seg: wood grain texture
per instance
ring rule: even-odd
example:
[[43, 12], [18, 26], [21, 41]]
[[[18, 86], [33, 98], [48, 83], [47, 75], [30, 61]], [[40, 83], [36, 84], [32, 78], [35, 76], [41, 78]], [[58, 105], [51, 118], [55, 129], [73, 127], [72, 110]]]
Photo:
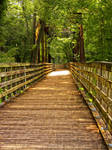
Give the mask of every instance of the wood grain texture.
[[94, 97], [94, 101], [97, 106], [97, 107], [101, 113], [104, 119], [107, 123], [108, 124], [109, 132], [112, 133], [112, 93], [112, 78], [111, 80], [112, 75], [111, 73], [112, 73], [111, 69], [112, 67], [110, 64], [106, 65], [106, 64], [87, 64], [74, 63], [70, 63], [70, 69], [76, 80], [77, 80], [85, 87], [88, 92], [89, 93]]
[[[106, 147], [97, 127], [95, 122], [88, 108], [77, 89], [74, 84], [71, 75], [72, 74], [64, 75], [64, 70], [53, 72], [56, 76], [49, 76], [45, 79], [38, 83], [23, 94], [15, 99], [12, 103], [7, 104], [4, 108], [1, 108], [0, 113], [0, 150], [106, 150]], [[61, 76], [57, 74], [61, 72]]]

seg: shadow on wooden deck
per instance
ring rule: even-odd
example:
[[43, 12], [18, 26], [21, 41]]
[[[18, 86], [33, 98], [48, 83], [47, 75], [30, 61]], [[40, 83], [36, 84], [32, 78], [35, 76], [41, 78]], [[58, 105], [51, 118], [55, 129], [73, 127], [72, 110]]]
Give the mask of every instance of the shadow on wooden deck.
[[73, 82], [70, 72], [67, 70], [59, 70], [48, 74], [47, 78], [38, 83], [23, 94], [15, 99], [14, 102], [8, 104], [3, 108], [1, 108], [0, 113], [0, 150], [105, 150], [106, 147], [97, 127], [95, 122], [88, 108], [76, 87]]

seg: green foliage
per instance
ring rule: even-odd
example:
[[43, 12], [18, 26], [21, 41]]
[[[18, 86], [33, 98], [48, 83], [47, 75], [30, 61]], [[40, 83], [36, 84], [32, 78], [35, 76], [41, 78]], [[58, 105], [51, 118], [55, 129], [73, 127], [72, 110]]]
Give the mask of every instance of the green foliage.
[[0, 99], [0, 105], [2, 103], [2, 99]]
[[[79, 61], [79, 55], [73, 55], [73, 49], [76, 45], [76, 41], [78, 37], [79, 31], [79, 25], [83, 23], [84, 31], [84, 38], [86, 58], [87, 61], [112, 61], [112, 27], [111, 29], [112, 23], [112, 0], [84, 0], [57, 0], [53, 1], [47, 0], [32, 0], [34, 1], [26, 0], [4, 0], [0, 2], [0, 62], [30, 62], [31, 52], [36, 49], [36, 45], [34, 45], [33, 40], [33, 19], [34, 12], [36, 15], [37, 23], [39, 19], [44, 21], [47, 26], [49, 26], [50, 30], [48, 42], [48, 47], [50, 47], [50, 53], [55, 59], [56, 63], [63, 63], [67, 62], [72, 61], [74, 56]], [[82, 13], [82, 17], [76, 14], [78, 13]]]
[[93, 102], [93, 99], [89, 98], [89, 101], [92, 102]]
[[7, 101], [9, 97], [8, 95], [4, 98], [6, 98]]
[[55, 38], [54, 38], [50, 44], [50, 50], [51, 48], [50, 54], [53, 55], [51, 56], [55, 58], [55, 63], [66, 63], [70, 61], [72, 57], [71, 41], [71, 39], [69, 38], [57, 37]]
[[21, 95], [23, 92], [23, 90], [20, 90]]
[[80, 91], [84, 91], [84, 88], [80, 87], [82, 88], [79, 88]]
[[15, 62], [15, 57], [17, 53], [17, 48], [13, 47], [15, 48], [8, 49], [10, 50], [6, 53], [5, 53], [1, 51], [0, 52], [0, 63], [5, 62], [3, 63], [7, 62], [7, 63], [11, 62]]
[[[24, 3], [25, 5], [23, 10], [22, 5], [22, 3], [16, 0], [9, 0], [8, 3], [7, 13], [0, 25], [0, 35], [1, 33], [0, 40], [0, 62], [15, 62], [13, 61], [20, 62], [25, 62], [29, 61], [30, 56], [31, 52], [32, 42], [32, 22], [31, 13], [33, 8], [31, 7], [30, 2], [25, 0]], [[28, 27], [27, 25], [28, 22]]]
[[3, 92], [3, 89], [1, 87], [0, 89], [0, 94], [4, 93]]
[[96, 1], [92, 1], [92, 3], [90, 4], [87, 16], [85, 16], [84, 25], [85, 23], [85, 42], [86, 56], [87, 60], [104, 61], [112, 61], [112, 44], [111, 40], [112, 40], [111, 32], [112, 18], [111, 14], [112, 12], [112, 2], [110, 1], [102, 0], [104, 1], [98, 1], [96, 4]]
[[0, 3], [0, 21], [2, 19], [6, 11], [7, 5], [7, 0], [1, 0]]
[[32, 51], [34, 51], [36, 49], [37, 45], [35, 44], [33, 45], [32, 46]]

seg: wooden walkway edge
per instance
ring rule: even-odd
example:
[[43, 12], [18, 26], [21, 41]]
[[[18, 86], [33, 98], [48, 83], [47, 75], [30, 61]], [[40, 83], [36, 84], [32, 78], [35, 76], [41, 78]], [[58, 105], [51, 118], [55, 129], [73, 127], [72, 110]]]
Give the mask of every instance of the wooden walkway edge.
[[75, 86], [70, 72], [66, 70], [56, 71], [49, 74], [46, 79], [39, 82], [29, 89], [23, 94], [15, 99], [13, 102], [8, 104], [4, 107], [0, 109], [0, 150], [105, 150], [107, 149], [103, 140], [102, 136], [101, 136], [94, 120], [86, 104]]

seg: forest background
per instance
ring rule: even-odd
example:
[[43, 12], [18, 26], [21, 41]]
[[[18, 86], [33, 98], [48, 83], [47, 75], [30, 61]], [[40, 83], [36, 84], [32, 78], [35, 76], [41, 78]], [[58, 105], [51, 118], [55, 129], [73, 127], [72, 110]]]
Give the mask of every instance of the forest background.
[[77, 41], [79, 34], [79, 27], [81, 23], [83, 25], [84, 39], [84, 46], [86, 61], [112, 61], [112, 0], [54, 0], [56, 1], [50, 0], [2, 0], [0, 3], [0, 62], [31, 62], [32, 60], [31, 56], [32, 52], [36, 47], [36, 43], [34, 43], [34, 37], [36, 28], [36, 24], [37, 24], [39, 20], [43, 20], [49, 29], [49, 35], [47, 38], [47, 48], [49, 48], [49, 52], [51, 57], [55, 59], [55, 63], [64, 63], [72, 61], [75, 59], [75, 61], [80, 61], [79, 54], [75, 55], [72, 50], [77, 46]]

